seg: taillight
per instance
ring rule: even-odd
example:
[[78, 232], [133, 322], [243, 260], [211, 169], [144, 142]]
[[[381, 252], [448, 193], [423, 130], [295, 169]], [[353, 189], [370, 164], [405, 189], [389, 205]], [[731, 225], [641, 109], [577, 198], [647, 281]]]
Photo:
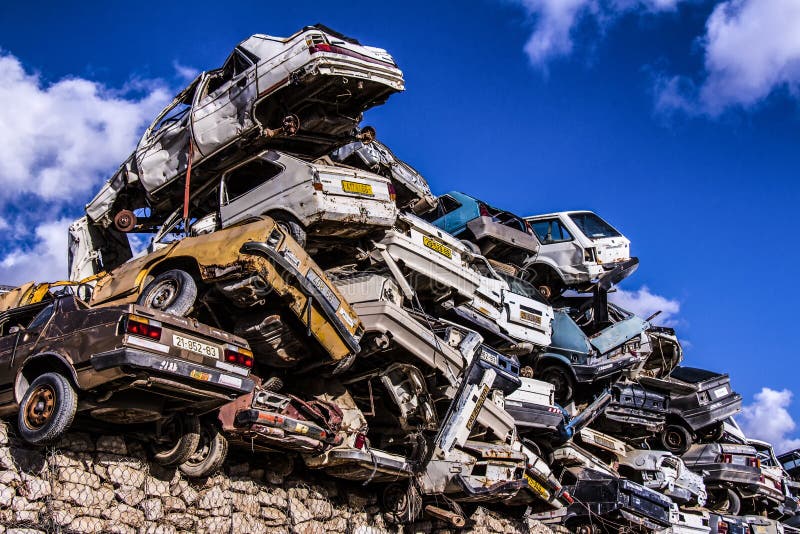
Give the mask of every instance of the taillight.
[[747, 464], [748, 466], [760, 468], [760, 460], [754, 457], [748, 457], [747, 460]]
[[309, 51], [312, 54], [316, 52], [331, 52], [331, 45], [327, 41], [324, 35], [320, 34], [312, 34], [306, 37], [306, 41]]
[[720, 534], [727, 534], [728, 532], [728, 524], [724, 521], [719, 521], [717, 529], [717, 533]]
[[567, 491], [564, 491], [561, 495], [561, 496], [568, 504], [572, 504], [574, 503], [574, 499], [571, 496]]
[[160, 339], [162, 330], [160, 322], [143, 317], [134, 315], [129, 315], [126, 321], [126, 333], [156, 340]]
[[396, 200], [396, 192], [395, 188], [393, 184], [389, 183], [388, 186], [389, 195], [391, 200], [394, 201]]
[[592, 262], [596, 261], [596, 259], [595, 248], [592, 247], [584, 249], [584, 261], [588, 262]]
[[366, 436], [362, 433], [358, 433], [356, 436], [354, 443], [354, 447], [357, 449], [363, 449], [366, 443]]
[[315, 170], [313, 174], [312, 181], [312, 185], [314, 190], [317, 191], [323, 191], [324, 189], [318, 171]]
[[227, 345], [224, 352], [225, 360], [230, 363], [240, 365], [248, 368], [252, 368], [254, 363], [253, 354], [249, 349], [244, 348], [233, 345]]
[[732, 455], [730, 454], [723, 454], [721, 458], [721, 463], [732, 463]]
[[490, 216], [492, 216], [488, 210], [487, 206], [483, 203], [479, 203], [479, 212], [480, 216], [492, 217]]

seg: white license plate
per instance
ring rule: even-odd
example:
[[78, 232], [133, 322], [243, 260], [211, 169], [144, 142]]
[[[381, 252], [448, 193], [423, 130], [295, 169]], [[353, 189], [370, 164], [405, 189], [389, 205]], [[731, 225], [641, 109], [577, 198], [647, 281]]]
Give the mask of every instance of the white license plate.
[[173, 334], [173, 346], [182, 349], [205, 356], [211, 357], [219, 360], [219, 351], [217, 347], [189, 338]]
[[727, 387], [719, 387], [713, 391], [713, 395], [715, 399], [718, 399], [727, 395], [728, 391]]

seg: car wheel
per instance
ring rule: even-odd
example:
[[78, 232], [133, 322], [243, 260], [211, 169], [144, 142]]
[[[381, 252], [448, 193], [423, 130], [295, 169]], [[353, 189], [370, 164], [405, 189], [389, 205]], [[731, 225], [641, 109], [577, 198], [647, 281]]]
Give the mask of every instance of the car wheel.
[[116, 214], [113, 221], [116, 229], [121, 232], [126, 233], [134, 229], [137, 223], [137, 217], [131, 210], [123, 209]]
[[193, 309], [198, 293], [197, 285], [191, 275], [181, 269], [173, 269], [160, 274], [147, 285], [139, 296], [137, 303], [160, 311], [183, 317], [187, 316]]
[[293, 216], [282, 214], [277, 214], [273, 216], [273, 218], [276, 224], [296, 241], [302, 248], [306, 248], [307, 236], [306, 231], [300, 223]]
[[680, 455], [684, 454], [689, 448], [693, 442], [692, 436], [687, 429], [680, 425], [672, 424], [665, 427], [661, 434], [661, 442], [665, 449], [673, 454]]
[[708, 506], [714, 511], [730, 515], [738, 515], [741, 509], [741, 499], [735, 491], [729, 488], [722, 488], [711, 493], [711, 498]]
[[30, 444], [42, 444], [55, 441], [70, 427], [77, 409], [77, 395], [69, 380], [59, 373], [51, 372], [39, 376], [30, 384], [21, 401], [18, 416], [18, 426], [21, 437]]
[[482, 255], [482, 253], [478, 245], [470, 241], [462, 239], [460, 241], [472, 254], [477, 255]]
[[197, 450], [200, 439], [200, 424], [198, 416], [176, 416], [170, 421], [165, 422], [163, 426], [164, 431], [161, 437], [151, 443], [154, 461], [160, 465], [169, 466], [182, 464]]
[[575, 385], [574, 380], [570, 373], [563, 366], [555, 365], [550, 365], [542, 368], [537, 374], [537, 378], [541, 380], [549, 383], [555, 386], [554, 396], [557, 403], [562, 406], [566, 406], [573, 401]]
[[383, 508], [394, 524], [403, 524], [412, 522], [418, 518], [422, 510], [422, 499], [418, 492], [413, 484], [397, 482], [390, 484], [383, 489], [381, 503]]
[[200, 430], [200, 437], [198, 445], [194, 453], [184, 462], [178, 468], [186, 475], [190, 477], [199, 478], [209, 476], [218, 470], [224, 462], [227, 455], [228, 446], [228, 442], [216, 426], [210, 423], [202, 423]]

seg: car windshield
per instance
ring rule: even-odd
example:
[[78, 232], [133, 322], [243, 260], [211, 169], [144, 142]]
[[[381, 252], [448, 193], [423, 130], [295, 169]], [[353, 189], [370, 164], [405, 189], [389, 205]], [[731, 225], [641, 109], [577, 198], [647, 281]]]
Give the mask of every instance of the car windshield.
[[569, 213], [570, 218], [586, 236], [592, 239], [615, 237], [619, 237], [621, 234], [594, 213], [588, 212]]
[[547, 302], [537, 289], [533, 285], [526, 281], [511, 275], [497, 271], [496, 274], [501, 278], [508, 283], [511, 292], [524, 296], [542, 303], [547, 304]]

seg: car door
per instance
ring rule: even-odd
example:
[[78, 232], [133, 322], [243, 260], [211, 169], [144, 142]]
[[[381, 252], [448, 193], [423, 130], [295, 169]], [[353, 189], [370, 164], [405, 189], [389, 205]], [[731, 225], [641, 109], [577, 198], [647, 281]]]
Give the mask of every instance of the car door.
[[224, 228], [236, 223], [279, 209], [296, 213], [294, 203], [303, 204], [302, 192], [298, 192], [294, 186], [306, 182], [310, 183], [312, 176], [309, 171], [304, 177], [299, 173], [285, 172], [282, 166], [259, 156], [226, 173], [223, 177], [220, 186], [220, 196], [219, 209], [221, 225]]
[[195, 146], [203, 157], [207, 157], [235, 140], [242, 134], [252, 129], [255, 124], [252, 116], [253, 104], [257, 96], [256, 71], [251, 61], [236, 49], [221, 69], [212, 73], [205, 79], [196, 93], [192, 107], [192, 133]]
[[145, 132], [136, 149], [135, 158], [139, 179], [146, 191], [152, 194], [185, 173], [187, 168], [189, 152], [190, 126], [190, 113], [191, 105], [198, 87], [209, 76], [204, 73], [199, 76], [185, 89], [162, 111]]
[[529, 222], [541, 244], [538, 255], [540, 257], [544, 256], [554, 261], [557, 266], [577, 266], [583, 264], [583, 256], [581, 247], [577, 245], [574, 237], [557, 217], [545, 219], [540, 219]]

